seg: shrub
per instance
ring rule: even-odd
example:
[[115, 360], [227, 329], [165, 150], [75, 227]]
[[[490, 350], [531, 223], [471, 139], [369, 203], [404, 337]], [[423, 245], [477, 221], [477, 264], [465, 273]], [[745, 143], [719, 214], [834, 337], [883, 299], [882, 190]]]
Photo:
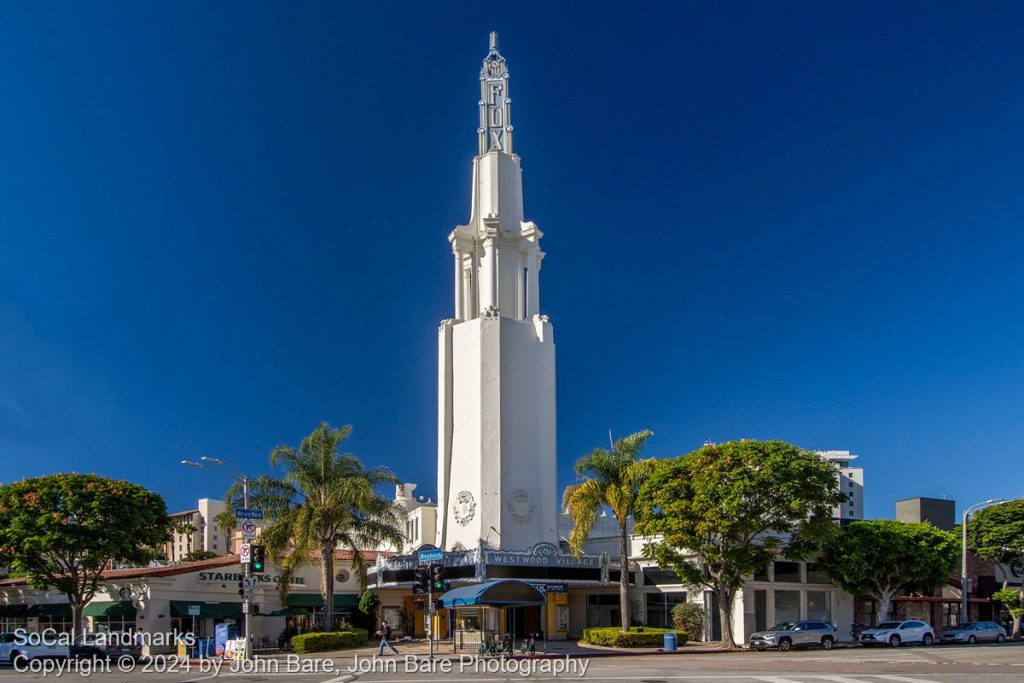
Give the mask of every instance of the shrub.
[[353, 628], [345, 631], [327, 632], [313, 632], [292, 636], [291, 643], [296, 654], [303, 654], [357, 647], [365, 647], [368, 643], [368, 633], [365, 629]]
[[693, 603], [681, 603], [674, 606], [672, 613], [672, 618], [675, 628], [693, 636], [695, 641], [702, 640], [704, 621], [704, 611], [701, 605]]
[[677, 635], [677, 645], [682, 646], [688, 641], [687, 632], [649, 627], [632, 627], [629, 632], [624, 632], [618, 627], [597, 627], [584, 629], [581, 641], [589, 644], [608, 647], [637, 648], [655, 648], [663, 646], [665, 633], [674, 631]]

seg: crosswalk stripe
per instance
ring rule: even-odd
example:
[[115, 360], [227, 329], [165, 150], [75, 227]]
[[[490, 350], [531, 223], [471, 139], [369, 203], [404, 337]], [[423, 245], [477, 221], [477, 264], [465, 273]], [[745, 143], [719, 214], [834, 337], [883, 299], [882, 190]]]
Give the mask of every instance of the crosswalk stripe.
[[840, 676], [829, 675], [815, 674], [813, 678], [831, 681], [835, 683], [864, 683], [863, 679], [857, 679]]
[[873, 676], [884, 680], [893, 681], [901, 683], [936, 683], [932, 680], [892, 675], [870, 674]]

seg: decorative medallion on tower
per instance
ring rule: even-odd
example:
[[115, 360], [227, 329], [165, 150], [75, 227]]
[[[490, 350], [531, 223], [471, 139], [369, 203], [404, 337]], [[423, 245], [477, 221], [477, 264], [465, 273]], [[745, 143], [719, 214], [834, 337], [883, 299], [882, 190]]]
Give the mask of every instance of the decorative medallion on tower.
[[523, 489], [516, 489], [509, 497], [507, 504], [508, 511], [512, 520], [519, 524], [526, 524], [532, 519], [534, 512], [534, 505], [529, 493]]
[[456, 497], [456, 502], [453, 506], [453, 514], [456, 522], [463, 526], [467, 525], [474, 518], [476, 509], [476, 503], [471, 492], [463, 490]]
[[481, 87], [479, 140], [479, 154], [482, 155], [490, 151], [502, 151], [512, 155], [512, 127], [510, 121], [510, 99], [508, 93], [508, 71], [506, 61], [498, 51], [497, 44], [497, 32], [490, 32], [490, 51], [484, 59], [480, 74]]

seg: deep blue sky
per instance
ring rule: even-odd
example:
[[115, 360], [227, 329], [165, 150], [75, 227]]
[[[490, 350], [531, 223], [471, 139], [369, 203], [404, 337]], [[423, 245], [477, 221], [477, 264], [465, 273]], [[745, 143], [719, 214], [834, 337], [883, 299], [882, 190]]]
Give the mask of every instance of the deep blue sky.
[[225, 481], [177, 464], [183, 457], [223, 456], [257, 473], [275, 444], [296, 442], [322, 420], [355, 425], [350, 450], [435, 494], [436, 323], [452, 314], [449, 229], [468, 218], [479, 67], [492, 28], [510, 65], [517, 150], [524, 160], [527, 214], [545, 231], [541, 300], [557, 334], [560, 485], [571, 482], [573, 459], [617, 435], [650, 426], [649, 455], [681, 455], [708, 439], [783, 438], [812, 449], [853, 449], [866, 469], [868, 515], [891, 516], [896, 498], [945, 495], [961, 502], [1020, 495], [1024, 439], [1024, 210], [1024, 3], [818, 2], [802, 3], [630, 3], [627, 9], [568, 3], [378, 6], [374, 3], [4, 3], [0, 15], [0, 480], [71, 469], [138, 480], [162, 493], [174, 509], [223, 492]]

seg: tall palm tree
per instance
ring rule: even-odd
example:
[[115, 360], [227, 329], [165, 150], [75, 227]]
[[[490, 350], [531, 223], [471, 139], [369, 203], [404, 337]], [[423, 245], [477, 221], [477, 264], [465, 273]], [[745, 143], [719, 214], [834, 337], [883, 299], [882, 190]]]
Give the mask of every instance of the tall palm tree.
[[580, 483], [566, 487], [563, 497], [563, 508], [574, 522], [568, 539], [572, 552], [579, 558], [599, 512], [605, 506], [611, 509], [618, 523], [620, 547], [620, 610], [622, 631], [629, 631], [628, 558], [628, 519], [633, 514], [640, 487], [650, 475], [653, 461], [638, 459], [645, 442], [654, 432], [644, 430], [614, 441], [611, 450], [599, 448], [576, 461], [575, 468]]
[[[261, 541], [281, 570], [280, 587], [284, 595], [291, 578], [303, 564], [318, 555], [321, 575], [320, 587], [324, 605], [322, 629], [330, 629], [333, 623], [334, 553], [338, 547], [352, 552], [352, 566], [361, 578], [365, 576], [365, 561], [361, 551], [391, 544], [400, 550], [405, 539], [405, 509], [377, 491], [380, 486], [397, 484], [401, 482], [389, 469], [378, 467], [366, 468], [355, 455], [339, 452], [340, 445], [350, 435], [351, 427], [347, 425], [336, 430], [324, 422], [303, 439], [298, 449], [280, 445], [270, 453], [270, 465], [285, 470], [281, 479], [264, 476], [250, 482], [250, 506], [262, 508], [270, 523], [261, 533]], [[227, 492], [228, 514], [239, 503], [240, 487], [236, 484]]]

